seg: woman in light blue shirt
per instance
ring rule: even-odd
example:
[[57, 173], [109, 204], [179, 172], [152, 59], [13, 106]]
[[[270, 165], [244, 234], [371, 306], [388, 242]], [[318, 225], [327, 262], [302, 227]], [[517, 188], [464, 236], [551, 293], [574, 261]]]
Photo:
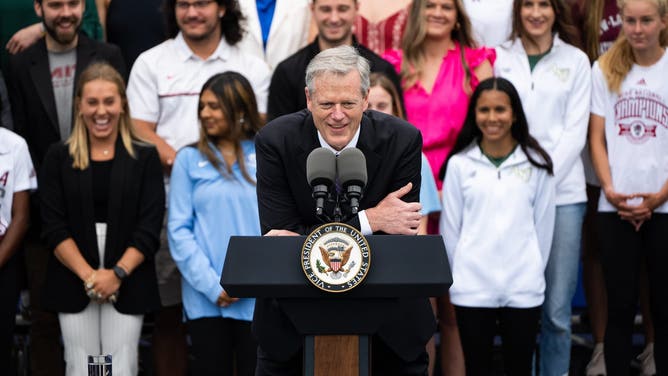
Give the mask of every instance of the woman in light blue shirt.
[[219, 286], [230, 235], [261, 235], [260, 228], [255, 183], [256, 164], [253, 138], [262, 124], [251, 85], [243, 76], [235, 72], [226, 72], [212, 76], [204, 85], [200, 94], [198, 117], [201, 125], [199, 142], [180, 150], [173, 165], [170, 188], [168, 231], [170, 251], [183, 277], [182, 286], [183, 303], [188, 331], [191, 339], [193, 360], [191, 367], [195, 375], [232, 375], [235, 363], [238, 376], [254, 375], [256, 347], [250, 328], [253, 315], [254, 299], [239, 299], [230, 296]]

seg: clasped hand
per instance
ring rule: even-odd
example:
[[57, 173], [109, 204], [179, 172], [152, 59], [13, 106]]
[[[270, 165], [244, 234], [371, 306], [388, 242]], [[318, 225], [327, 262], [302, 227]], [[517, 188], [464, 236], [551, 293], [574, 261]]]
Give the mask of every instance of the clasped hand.
[[118, 292], [121, 282], [115, 274], [112, 269], [101, 269], [95, 270], [84, 282], [84, 287], [88, 296], [93, 300], [100, 302], [108, 302], [115, 303], [118, 296]]
[[653, 211], [662, 204], [661, 200], [658, 193], [643, 193], [625, 194], [619, 193], [611, 189], [605, 191], [606, 199], [618, 210], [618, 214], [622, 219], [630, 222], [634, 227], [637, 232], [644, 222], [650, 219]]

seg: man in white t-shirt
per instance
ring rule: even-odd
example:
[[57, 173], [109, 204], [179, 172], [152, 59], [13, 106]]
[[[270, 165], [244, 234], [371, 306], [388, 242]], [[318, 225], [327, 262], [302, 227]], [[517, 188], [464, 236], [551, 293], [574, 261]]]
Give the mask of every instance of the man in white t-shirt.
[[9, 367], [10, 361], [9, 357], [12, 343], [14, 323], [19, 292], [19, 273], [22, 267], [18, 257], [14, 257], [27, 230], [29, 219], [29, 193], [37, 187], [36, 176], [26, 142], [20, 137], [8, 130], [0, 127], [0, 287], [0, 342], [0, 363], [5, 367]]
[[[178, 150], [184, 146], [194, 143], [199, 138], [199, 126], [197, 115], [200, 90], [206, 80], [214, 74], [226, 71], [236, 71], [245, 76], [254, 89], [260, 113], [266, 112], [267, 95], [270, 79], [269, 69], [264, 61], [241, 50], [238, 46], [243, 34], [240, 21], [241, 17], [237, 2], [232, 0], [168, 0], [166, 4], [167, 25], [173, 28], [169, 34], [172, 38], [141, 54], [135, 62], [129, 80], [127, 94], [134, 125], [140, 136], [156, 145], [167, 177]], [[180, 276], [169, 254], [165, 239], [156, 257], [156, 264], [163, 310], [157, 314], [154, 341], [162, 342], [161, 338], [177, 338], [170, 343], [153, 343], [157, 376], [163, 374], [180, 375], [184, 374], [186, 350], [184, 335], [162, 335], [169, 331], [182, 330], [181, 315]], [[171, 314], [173, 321], [163, 323], [162, 317]], [[180, 352], [179, 356], [173, 356], [175, 351]]]

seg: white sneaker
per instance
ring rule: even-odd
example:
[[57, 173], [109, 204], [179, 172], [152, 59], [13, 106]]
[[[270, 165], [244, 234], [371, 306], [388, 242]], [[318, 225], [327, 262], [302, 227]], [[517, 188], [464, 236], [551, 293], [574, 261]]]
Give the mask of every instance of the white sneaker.
[[648, 343], [642, 353], [638, 355], [636, 359], [641, 363], [641, 372], [640, 376], [653, 376], [656, 374], [656, 370], [654, 358], [653, 348], [654, 344], [652, 343]]
[[606, 370], [604, 354], [603, 348], [603, 343], [597, 343], [595, 346], [590, 360], [586, 367], [586, 376], [606, 376]]

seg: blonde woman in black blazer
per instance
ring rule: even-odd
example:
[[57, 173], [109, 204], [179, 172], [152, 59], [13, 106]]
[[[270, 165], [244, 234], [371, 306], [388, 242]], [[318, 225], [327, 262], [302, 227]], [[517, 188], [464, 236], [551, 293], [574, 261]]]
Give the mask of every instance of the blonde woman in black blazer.
[[68, 376], [87, 375], [87, 355], [112, 354], [114, 375], [137, 375], [137, 347], [144, 313], [160, 307], [153, 257], [159, 243], [159, 236], [164, 210], [164, 189], [159, 158], [154, 147], [141, 142], [133, 134], [123, 80], [116, 70], [107, 64], [93, 64], [81, 74], [75, 93], [75, 124], [70, 138], [63, 144], [51, 145], [40, 172], [40, 191], [44, 238], [53, 252], [49, 261], [43, 307], [57, 312], [62, 330]]

